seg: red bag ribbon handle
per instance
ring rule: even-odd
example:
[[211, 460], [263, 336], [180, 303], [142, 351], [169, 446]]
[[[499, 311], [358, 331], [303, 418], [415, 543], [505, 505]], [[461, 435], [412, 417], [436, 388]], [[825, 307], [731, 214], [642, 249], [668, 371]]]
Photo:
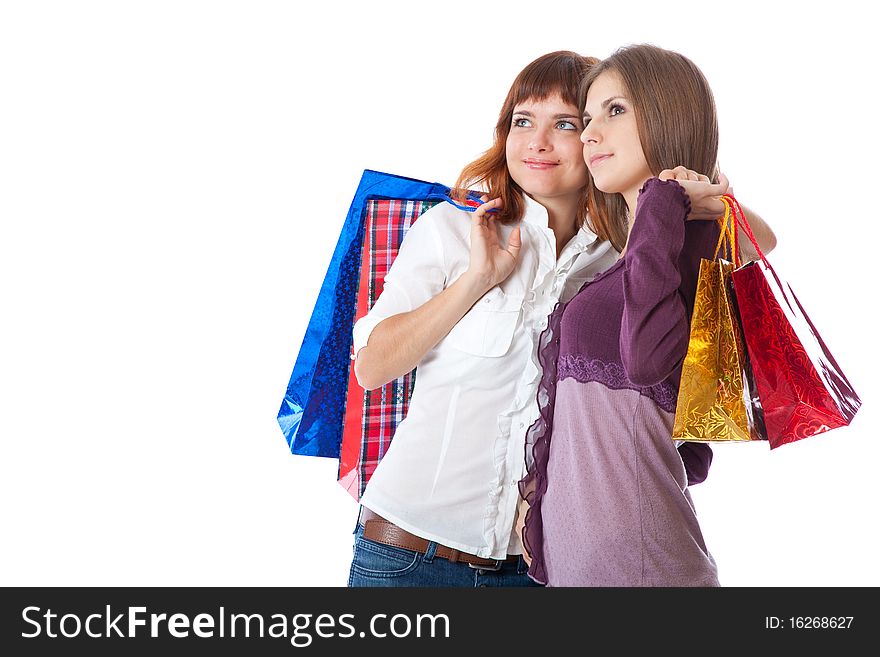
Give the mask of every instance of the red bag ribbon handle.
[[738, 225], [743, 228], [762, 261], [768, 269], [772, 268], [764, 255], [746, 219], [745, 214], [738, 200], [730, 194], [726, 194], [721, 197], [722, 202], [731, 209]]

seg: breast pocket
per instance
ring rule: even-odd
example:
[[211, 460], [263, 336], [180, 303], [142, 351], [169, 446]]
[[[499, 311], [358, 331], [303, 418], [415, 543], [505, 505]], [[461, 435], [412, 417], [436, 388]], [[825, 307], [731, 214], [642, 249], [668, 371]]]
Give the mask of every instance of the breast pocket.
[[506, 294], [497, 286], [491, 290], [468, 311], [450, 332], [447, 338], [451, 346], [466, 353], [486, 357], [502, 357], [509, 351], [515, 331], [519, 322], [523, 304], [523, 295]]

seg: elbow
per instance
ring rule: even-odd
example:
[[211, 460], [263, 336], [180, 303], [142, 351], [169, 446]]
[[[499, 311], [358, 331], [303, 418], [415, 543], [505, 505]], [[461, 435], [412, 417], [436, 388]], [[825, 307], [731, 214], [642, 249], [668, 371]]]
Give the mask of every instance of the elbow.
[[622, 364], [627, 380], [635, 386], [641, 388], [654, 386], [665, 378], [661, 376], [656, 367], [652, 366], [651, 359], [643, 356], [622, 353]]
[[622, 363], [627, 379], [635, 386], [641, 388], [648, 388], [658, 385], [670, 377], [681, 364], [687, 349], [687, 343], [674, 345], [671, 349], [666, 347], [661, 343], [651, 350], [621, 351]]
[[687, 477], [687, 482], [689, 486], [701, 483], [707, 478], [713, 455], [711, 447], [707, 444], [703, 443], [686, 442], [679, 447], [679, 454], [682, 459]]
[[635, 363], [624, 363], [624, 368], [628, 380], [635, 386], [641, 388], [647, 388], [652, 387], [662, 382], [667, 376], [659, 371], [655, 368]]
[[365, 367], [359, 355], [354, 362], [354, 372], [358, 385], [362, 387], [365, 391], [370, 391], [378, 387], [372, 374], [369, 367]]
[[382, 386], [388, 382], [381, 379], [381, 373], [376, 371], [376, 368], [371, 365], [369, 361], [369, 357], [362, 357], [366, 348], [362, 348], [356, 357], [354, 364], [354, 373], [358, 384], [366, 391], [371, 391]]
[[[777, 245], [777, 239], [775, 234], [768, 224], [763, 223], [759, 226], [759, 230], [755, 231], [755, 237], [759, 247], [764, 254], [770, 253]], [[757, 253], [754, 253], [755, 257], [757, 257]], [[752, 247], [750, 243], [748, 247]]]

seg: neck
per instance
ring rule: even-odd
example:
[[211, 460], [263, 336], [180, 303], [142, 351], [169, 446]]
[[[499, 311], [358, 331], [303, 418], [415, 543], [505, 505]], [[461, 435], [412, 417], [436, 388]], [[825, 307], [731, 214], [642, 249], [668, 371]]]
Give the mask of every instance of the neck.
[[635, 189], [623, 194], [627, 207], [627, 240], [621, 252], [619, 257], [622, 258], [627, 250], [628, 240], [634, 224], [636, 214], [638, 194], [638, 190], [642, 187], [640, 186]]
[[632, 192], [624, 194], [628, 213], [627, 212], [628, 235], [631, 230], [635, 219], [636, 213], [638, 193], [637, 190]]
[[558, 259], [563, 249], [578, 232], [577, 219], [578, 198], [571, 199], [563, 198], [543, 198], [538, 201], [544, 206], [548, 214], [548, 226], [554, 232], [556, 239], [556, 254]]
[[639, 191], [649, 179], [647, 179], [640, 184], [627, 192], [623, 194], [627, 206], [628, 212], [627, 222], [628, 224], [628, 237], [633, 225], [635, 221]]

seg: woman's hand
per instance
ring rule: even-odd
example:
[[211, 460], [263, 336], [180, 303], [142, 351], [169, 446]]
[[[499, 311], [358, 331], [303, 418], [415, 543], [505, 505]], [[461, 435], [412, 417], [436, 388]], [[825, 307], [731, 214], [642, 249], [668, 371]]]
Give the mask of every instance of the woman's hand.
[[681, 185], [690, 198], [691, 204], [691, 211], [687, 218], [689, 220], [718, 220], [724, 215], [725, 207], [719, 197], [729, 192], [729, 180], [722, 173], [719, 177], [719, 183], [712, 183], [707, 176], [688, 169], [682, 166], [678, 166], [673, 169], [668, 169], [661, 172], [658, 178], [664, 180], [674, 179]]
[[[713, 185], [707, 176], [697, 173], [682, 166], [665, 170], [658, 176], [662, 180], [675, 179], [684, 189], [691, 201], [691, 211], [687, 218], [689, 220], [718, 220], [724, 215], [725, 207], [719, 196], [726, 194], [733, 195], [733, 189], [729, 184], [728, 178], [722, 173], [719, 177], [719, 183]], [[771, 252], [775, 247], [777, 242], [774, 232], [762, 217], [746, 206], [741, 206], [744, 213], [764, 254]], [[754, 247], [748, 239], [739, 239], [741, 258], [746, 261], [756, 260], [759, 256]]]
[[522, 554], [523, 558], [528, 565], [531, 565], [531, 557], [526, 548], [524, 538], [525, 520], [529, 507], [528, 501], [527, 503], [525, 499], [520, 498], [517, 510], [517, 515], [515, 521], [515, 529], [520, 538], [522, 544], [523, 550]]
[[501, 198], [496, 198], [482, 204], [472, 214], [470, 260], [469, 267], [466, 273], [475, 283], [486, 291], [505, 280], [514, 270], [521, 247], [521, 235], [519, 227], [514, 228], [510, 234], [506, 247], [502, 247], [499, 236], [499, 228], [495, 222], [494, 216], [489, 210], [501, 208]]

